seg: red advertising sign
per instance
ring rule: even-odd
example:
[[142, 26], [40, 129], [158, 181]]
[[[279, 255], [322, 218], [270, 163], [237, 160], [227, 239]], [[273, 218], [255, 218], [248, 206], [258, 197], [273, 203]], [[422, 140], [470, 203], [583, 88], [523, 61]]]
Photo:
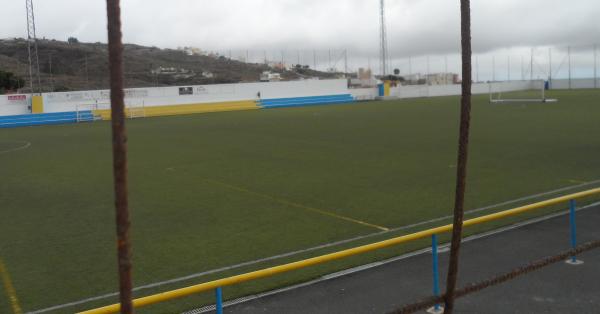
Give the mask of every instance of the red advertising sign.
[[8, 100], [11, 101], [21, 101], [26, 100], [26, 95], [8, 95]]

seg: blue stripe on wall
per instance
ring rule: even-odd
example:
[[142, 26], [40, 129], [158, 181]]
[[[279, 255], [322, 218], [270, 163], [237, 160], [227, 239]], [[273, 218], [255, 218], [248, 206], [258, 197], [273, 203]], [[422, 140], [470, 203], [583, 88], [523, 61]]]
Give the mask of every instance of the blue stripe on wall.
[[92, 111], [81, 111], [77, 112], [67, 112], [53, 113], [31, 114], [22, 115], [4, 116], [0, 117], [0, 128], [5, 128], [40, 125], [61, 124], [74, 123], [84, 121], [93, 121], [94, 117]]
[[260, 101], [260, 106], [266, 109], [274, 108], [291, 107], [295, 107], [315, 105], [334, 104], [349, 103], [355, 101], [351, 94], [341, 94], [339, 95], [313, 96], [305, 97], [284, 98], [270, 99], [264, 99]]
[[[94, 116], [92, 111], [82, 111], [76, 112], [71, 112], [48, 113], [36, 114], [31, 114], [7, 116], [0, 116], [0, 128], [6, 128], [27, 126], [74, 123], [84, 121], [94, 121]], [[264, 99], [260, 101], [260, 106], [267, 109], [272, 108], [295, 107], [316, 105], [335, 104], [350, 103], [355, 101], [351, 94], [341, 94], [337, 95], [313, 96], [303, 97]]]

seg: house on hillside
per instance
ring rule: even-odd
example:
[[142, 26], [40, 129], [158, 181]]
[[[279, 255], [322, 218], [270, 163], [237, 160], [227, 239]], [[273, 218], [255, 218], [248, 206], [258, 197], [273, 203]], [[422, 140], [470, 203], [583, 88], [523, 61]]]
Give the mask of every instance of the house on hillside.
[[263, 82], [276, 82], [281, 81], [281, 74], [279, 73], [274, 73], [270, 71], [264, 71], [260, 76], [260, 81]]

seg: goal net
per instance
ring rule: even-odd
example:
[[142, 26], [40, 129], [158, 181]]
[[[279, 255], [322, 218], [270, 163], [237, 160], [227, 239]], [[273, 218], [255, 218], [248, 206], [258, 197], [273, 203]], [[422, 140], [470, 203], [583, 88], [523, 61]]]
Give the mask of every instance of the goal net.
[[78, 123], [81, 122], [88, 122], [92, 121], [99, 120], [99, 116], [98, 118], [94, 113], [95, 110], [98, 110], [98, 104], [96, 103], [94, 104], [82, 104], [76, 105], [76, 120]]
[[[90, 121], [101, 120], [103, 114], [107, 117], [110, 117], [111, 103], [108, 101], [100, 101], [96, 100], [94, 104], [80, 104], [76, 106], [76, 114], [77, 122], [85, 122]], [[125, 117], [130, 119], [146, 117], [145, 103], [142, 101], [138, 103], [125, 103]], [[105, 113], [101, 114], [98, 111]]]
[[490, 103], [537, 103], [556, 102], [559, 100], [555, 99], [547, 98], [544, 81], [540, 81], [538, 82], [532, 82], [531, 89], [515, 90], [509, 86], [505, 86], [501, 84], [489, 84], [489, 95]]
[[141, 103], [134, 103], [126, 104], [126, 114], [127, 118], [133, 119], [134, 118], [142, 118], [146, 117], [145, 104], [143, 100]]

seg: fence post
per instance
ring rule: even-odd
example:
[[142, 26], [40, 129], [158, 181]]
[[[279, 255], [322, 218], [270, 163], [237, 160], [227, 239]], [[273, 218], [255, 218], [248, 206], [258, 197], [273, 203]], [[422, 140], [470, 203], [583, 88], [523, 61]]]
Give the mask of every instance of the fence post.
[[223, 288], [219, 287], [215, 289], [216, 303], [216, 313], [219, 314], [223, 314], [223, 308], [222, 293], [222, 289]]
[[[438, 254], [438, 246], [437, 235], [433, 234], [431, 238], [432, 242], [431, 246], [432, 248], [432, 259], [433, 281], [433, 295], [437, 297], [440, 295], [439, 280]], [[438, 303], [431, 308], [427, 310], [428, 313], [439, 314], [443, 312], [442, 306]]]
[[[576, 201], [574, 200], [570, 200], [569, 203], [570, 228], [571, 246], [574, 250], [575, 249], [577, 245], [576, 230]], [[579, 265], [583, 264], [583, 261], [577, 259], [577, 258], [574, 254], [568, 261], [567, 259], [567, 263], [571, 265]]]

